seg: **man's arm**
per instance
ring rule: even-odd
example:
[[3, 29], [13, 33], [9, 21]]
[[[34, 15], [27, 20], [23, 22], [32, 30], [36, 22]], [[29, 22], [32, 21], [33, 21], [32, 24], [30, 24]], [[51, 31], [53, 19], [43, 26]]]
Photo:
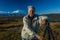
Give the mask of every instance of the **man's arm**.
[[54, 37], [54, 35], [51, 28], [49, 26], [50, 35], [51, 35], [53, 40], [55, 40]]
[[23, 23], [25, 27], [27, 27], [29, 31], [28, 30], [29, 35], [35, 35], [36, 34], [30, 26], [31, 26], [28, 21], [28, 20], [25, 16], [23, 19]]

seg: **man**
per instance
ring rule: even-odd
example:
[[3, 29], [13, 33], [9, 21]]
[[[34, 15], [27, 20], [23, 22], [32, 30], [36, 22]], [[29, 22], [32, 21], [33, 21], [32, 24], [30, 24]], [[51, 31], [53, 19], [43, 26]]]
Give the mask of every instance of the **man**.
[[24, 15], [23, 22], [24, 25], [21, 33], [22, 39], [23, 40], [42, 40], [42, 38], [36, 33], [40, 30], [39, 29], [37, 25], [38, 15], [35, 14], [35, 8], [32, 6], [28, 6], [28, 13], [25, 17]]

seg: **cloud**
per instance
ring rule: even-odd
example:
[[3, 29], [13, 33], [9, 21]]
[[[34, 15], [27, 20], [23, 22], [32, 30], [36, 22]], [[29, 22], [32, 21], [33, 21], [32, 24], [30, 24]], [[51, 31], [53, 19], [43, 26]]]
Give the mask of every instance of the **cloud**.
[[24, 11], [20, 10], [16, 10], [12, 12], [10, 13], [24, 13]]
[[11, 12], [0, 11], [0, 13], [9, 13]]
[[19, 13], [20, 11], [21, 10], [16, 10], [11, 13]]
[[0, 13], [24, 13], [24, 11], [20, 10], [14, 10], [16, 11], [8, 12], [4, 11], [0, 11]]

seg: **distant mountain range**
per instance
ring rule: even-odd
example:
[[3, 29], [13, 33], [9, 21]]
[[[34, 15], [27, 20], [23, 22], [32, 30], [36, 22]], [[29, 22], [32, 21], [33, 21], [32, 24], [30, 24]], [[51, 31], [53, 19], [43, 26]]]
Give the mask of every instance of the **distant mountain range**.
[[[0, 17], [22, 17], [26, 15], [27, 14], [21, 13], [0, 13]], [[54, 13], [50, 14], [40, 14], [43, 16], [48, 16], [49, 17], [51, 21], [60, 21], [60, 13], [52, 14]]]
[[0, 17], [11, 17], [15, 16], [13, 17], [17, 16], [18, 17], [19, 16], [23, 16], [27, 14], [21, 13], [0, 13]]
[[43, 16], [48, 16], [50, 19], [50, 21], [60, 21], [60, 13], [52, 14], [54, 13], [50, 14], [42, 14], [42, 16], [45, 15]]

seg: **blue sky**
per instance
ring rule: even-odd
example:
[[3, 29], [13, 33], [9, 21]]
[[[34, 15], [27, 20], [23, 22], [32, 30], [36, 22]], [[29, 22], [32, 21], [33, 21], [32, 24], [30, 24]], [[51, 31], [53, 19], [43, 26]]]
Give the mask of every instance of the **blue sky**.
[[22, 12], [27, 13], [27, 6], [31, 5], [35, 7], [36, 9], [36, 13], [39, 14], [43, 14], [56, 13], [60, 13], [60, 0], [0, 0], [0, 12], [9, 12], [7, 13], [12, 12], [20, 12], [18, 11]]

